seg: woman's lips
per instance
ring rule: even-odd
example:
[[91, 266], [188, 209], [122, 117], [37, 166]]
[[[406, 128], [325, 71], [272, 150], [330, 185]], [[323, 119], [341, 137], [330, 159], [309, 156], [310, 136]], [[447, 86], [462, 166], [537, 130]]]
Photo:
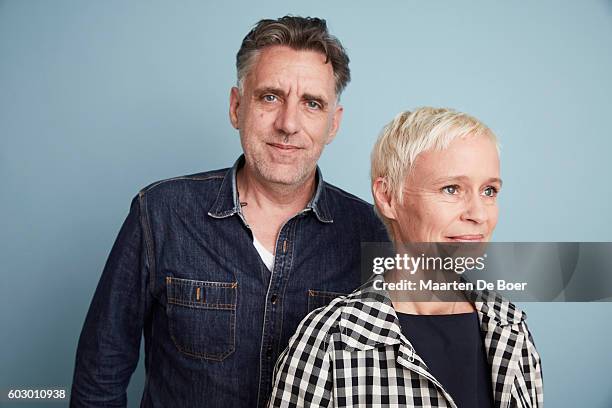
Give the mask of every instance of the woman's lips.
[[485, 238], [483, 234], [466, 234], [464, 235], [448, 236], [447, 238], [450, 240], [458, 242], [476, 242], [481, 241]]

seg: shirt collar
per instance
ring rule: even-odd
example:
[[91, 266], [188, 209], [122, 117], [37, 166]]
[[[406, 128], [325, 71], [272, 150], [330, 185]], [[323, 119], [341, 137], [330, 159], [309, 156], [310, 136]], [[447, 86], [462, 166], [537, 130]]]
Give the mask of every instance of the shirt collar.
[[208, 213], [210, 217], [219, 218], [225, 218], [241, 212], [237, 193], [236, 178], [237, 170], [244, 164], [244, 155], [241, 155], [230, 169], [226, 172], [218, 191], [216, 199]]
[[[242, 215], [238, 194], [236, 179], [238, 170], [245, 164], [245, 155], [241, 155], [234, 164], [226, 173], [224, 177], [215, 200], [208, 213], [211, 217], [218, 218], [225, 218], [237, 214]], [[314, 195], [305, 208], [304, 211], [312, 211], [320, 222], [327, 223], [333, 223], [333, 219], [329, 210], [327, 202], [328, 200], [325, 185], [320, 168], [316, 166], [316, 186]]]

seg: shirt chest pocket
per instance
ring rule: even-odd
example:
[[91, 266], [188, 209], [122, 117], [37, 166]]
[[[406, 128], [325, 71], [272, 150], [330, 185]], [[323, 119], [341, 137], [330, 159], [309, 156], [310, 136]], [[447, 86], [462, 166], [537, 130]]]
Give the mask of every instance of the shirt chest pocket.
[[307, 302], [308, 313], [312, 312], [312, 311], [321, 307], [327, 306], [331, 301], [337, 297], [342, 296], [346, 296], [346, 293], [334, 292], [309, 289], [308, 292], [308, 298]]
[[166, 277], [167, 311], [169, 330], [172, 340], [179, 351], [191, 357], [209, 360], [222, 361], [235, 351], [235, 330], [236, 320], [237, 282], [223, 282], [201, 281]]

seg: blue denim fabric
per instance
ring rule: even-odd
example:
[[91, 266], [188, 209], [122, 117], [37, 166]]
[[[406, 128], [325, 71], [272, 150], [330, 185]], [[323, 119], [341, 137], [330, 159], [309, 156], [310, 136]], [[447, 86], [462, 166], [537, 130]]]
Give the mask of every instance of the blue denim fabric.
[[339, 294], [349, 293], [360, 284], [360, 243], [387, 241], [387, 236], [371, 205], [323, 181], [318, 168], [316, 193], [307, 208], [283, 224], [276, 243], [276, 255], [273, 272], [266, 268], [253, 245], [252, 234], [242, 215], [236, 188], [236, 172], [245, 160], [241, 157], [232, 168], [175, 178], [152, 184], [139, 192], [114, 244], [91, 304], [79, 341], [71, 399], [71, 407], [126, 407], [126, 387], [138, 361], [141, 336], [144, 332], [146, 380], [141, 407], [248, 407], [265, 406], [270, 394], [274, 364], [301, 320], [308, 312], [326, 304]]

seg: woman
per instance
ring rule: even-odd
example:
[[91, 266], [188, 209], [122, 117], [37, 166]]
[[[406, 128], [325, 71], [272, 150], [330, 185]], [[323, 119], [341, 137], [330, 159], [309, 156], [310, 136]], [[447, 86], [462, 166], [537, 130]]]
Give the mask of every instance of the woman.
[[[277, 364], [270, 406], [338, 406], [483, 407], [542, 407], [542, 380], [540, 359], [525, 321], [526, 316], [512, 304], [498, 297], [480, 298], [461, 297], [452, 301], [418, 302], [396, 296], [392, 297], [376, 283], [389, 278], [379, 275], [350, 295], [336, 299], [327, 306], [312, 313], [303, 320]], [[401, 113], [382, 130], [372, 154], [372, 189], [377, 210], [385, 223], [396, 248], [405, 243], [433, 243], [486, 242], [490, 240], [498, 219], [497, 195], [501, 188], [497, 141], [491, 130], [472, 116], [446, 109], [421, 108], [411, 112]]]

